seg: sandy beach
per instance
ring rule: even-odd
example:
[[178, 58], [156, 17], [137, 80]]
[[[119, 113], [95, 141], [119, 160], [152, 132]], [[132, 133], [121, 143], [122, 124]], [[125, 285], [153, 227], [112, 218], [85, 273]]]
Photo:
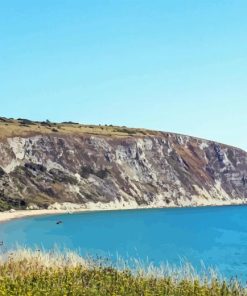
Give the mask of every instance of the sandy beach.
[[[69, 212], [65, 210], [55, 210], [41, 209], [39, 210], [20, 210], [12, 212], [4, 212], [0, 213], [0, 223], [3, 222], [14, 219], [23, 218], [33, 216], [47, 215], [60, 214], [64, 214]], [[84, 210], [80, 210], [82, 211], [86, 211], [85, 208]]]
[[170, 205], [160, 203], [147, 205], [143, 206], [138, 205], [134, 202], [129, 203], [121, 202], [110, 202], [106, 204], [98, 202], [99, 203], [88, 203], [85, 207], [85, 205], [70, 203], [61, 203], [63, 204], [55, 203], [47, 209], [37, 209], [17, 210], [13, 210], [2, 212], [0, 212], [0, 223], [14, 219], [17, 219], [34, 216], [48, 215], [65, 214], [70, 214], [84, 212], [106, 211], [123, 210], [150, 209], [172, 208], [191, 207], [219, 206], [227, 206], [246, 205], [246, 202], [241, 199], [229, 200], [224, 200], [216, 199], [206, 200], [202, 198], [198, 198], [196, 202], [190, 203], [185, 203], [178, 206], [172, 203], [168, 204]]
[[137, 206], [136, 204], [132, 204], [112, 203], [111, 202], [107, 204], [98, 203], [94, 204], [95, 203], [88, 203], [86, 207], [82, 205], [78, 204], [68, 203], [61, 203], [63, 204], [56, 203], [52, 205], [47, 209], [38, 209], [16, 210], [9, 210], [11, 211], [0, 212], [0, 223], [14, 219], [18, 219], [27, 217], [36, 216], [47, 215], [66, 214], [70, 214], [84, 212], [105, 211], [138, 209], [151, 208], [148, 206]]

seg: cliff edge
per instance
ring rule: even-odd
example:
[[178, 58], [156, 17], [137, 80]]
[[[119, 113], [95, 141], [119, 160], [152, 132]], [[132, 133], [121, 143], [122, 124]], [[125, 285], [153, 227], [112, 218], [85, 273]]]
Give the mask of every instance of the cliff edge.
[[93, 204], [104, 205], [110, 204], [120, 208], [129, 207], [154, 207], [234, 204], [245, 204], [247, 199], [247, 153], [241, 149], [193, 137], [165, 132], [158, 132], [141, 129], [129, 129], [125, 127], [103, 126], [88, 126], [70, 122], [56, 124], [48, 122], [35, 122], [24, 119], [17, 120], [0, 118], [0, 210], [7, 210], [11, 208], [22, 209], [48, 208], [55, 204], [70, 203], [88, 206]]

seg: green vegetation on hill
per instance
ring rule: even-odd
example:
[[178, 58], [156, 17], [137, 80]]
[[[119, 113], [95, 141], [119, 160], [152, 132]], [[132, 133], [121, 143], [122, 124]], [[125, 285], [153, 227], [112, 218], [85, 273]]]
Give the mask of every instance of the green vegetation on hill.
[[46, 295], [53, 296], [63, 296], [67, 295], [74, 296], [86, 295], [93, 296], [106, 296], [110, 295], [115, 296], [153, 296], [165, 295], [174, 296], [217, 296], [246, 295], [246, 291], [238, 282], [234, 281], [227, 282], [216, 278], [206, 279], [203, 280], [195, 276], [180, 276], [169, 274], [165, 275], [155, 274], [145, 274], [145, 271], [140, 270], [134, 273], [126, 268], [122, 269], [117, 269], [103, 264], [89, 263], [78, 256], [72, 254], [66, 255], [51, 253], [33, 252], [23, 250], [8, 255], [8, 259], [4, 261], [1, 257], [0, 272], [0, 296], [15, 296], [29, 295], [42, 296]]
[[156, 135], [160, 132], [142, 129], [122, 127], [110, 125], [87, 125], [81, 124], [74, 122], [69, 121], [60, 123], [51, 122], [48, 120], [42, 122], [34, 121], [29, 120], [20, 118], [16, 120], [0, 117], [0, 139], [9, 137], [18, 136], [29, 136], [35, 134], [50, 134], [55, 133], [77, 135], [83, 134], [87, 134], [118, 137], [135, 136]]

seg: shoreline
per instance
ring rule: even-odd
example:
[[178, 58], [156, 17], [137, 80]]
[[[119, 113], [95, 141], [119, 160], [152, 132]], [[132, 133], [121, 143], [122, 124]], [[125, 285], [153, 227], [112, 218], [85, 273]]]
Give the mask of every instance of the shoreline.
[[29, 217], [44, 216], [48, 215], [71, 214], [71, 215], [81, 213], [97, 212], [114, 211], [119, 211], [136, 210], [153, 209], [172, 208], [170, 207], [145, 207], [139, 206], [141, 207], [117, 208], [97, 208], [93, 209], [89, 208], [84, 208], [72, 210], [54, 209], [48, 209], [26, 210], [16, 210], [13, 212], [6, 211], [4, 212], [0, 212], [0, 224], [7, 222], [11, 220], [20, 219]]
[[83, 213], [94, 212], [115, 211], [134, 210], [149, 209], [172, 208], [170, 207], [147, 207], [139, 206], [141, 207], [137, 207], [115, 208], [103, 208], [97, 207], [93, 209], [91, 208], [69, 209], [47, 209], [25, 210], [16, 210], [13, 212], [6, 211], [4, 212], [0, 212], [0, 224], [12, 220], [30, 217], [40, 216], [66, 214], [74, 214]]
[[87, 207], [61, 209], [57, 208], [51, 209], [37, 209], [19, 210], [0, 212], [0, 224], [12, 220], [24, 218], [28, 217], [43, 216], [49, 215], [70, 214], [74, 214], [90, 212], [114, 211], [136, 210], [161, 209], [184, 208], [220, 207], [229, 206], [243, 206], [247, 205], [247, 202], [236, 200], [235, 202], [231, 201], [232, 202], [226, 201], [220, 201], [210, 204], [205, 204], [201, 203], [188, 205], [183, 205], [179, 206], [175, 205], [166, 205], [160, 206], [162, 205], [153, 206], [155, 205], [141, 206], [115, 206], [107, 205], [104, 207], [95, 205], [92, 207], [85, 208]]

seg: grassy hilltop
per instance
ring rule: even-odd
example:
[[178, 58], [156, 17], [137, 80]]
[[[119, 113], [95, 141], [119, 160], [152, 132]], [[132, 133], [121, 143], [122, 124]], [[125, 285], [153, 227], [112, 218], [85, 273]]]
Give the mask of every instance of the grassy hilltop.
[[133, 135], [137, 136], [141, 136], [156, 135], [160, 132], [143, 129], [129, 128], [110, 125], [86, 125], [73, 122], [54, 123], [49, 121], [49, 120], [41, 122], [28, 120], [29, 119], [8, 119], [0, 116], [0, 139], [3, 138], [18, 136], [19, 137], [24, 136], [29, 136], [39, 134], [50, 134], [54, 133], [76, 135], [80, 135], [85, 134], [118, 137], [124, 137]]

